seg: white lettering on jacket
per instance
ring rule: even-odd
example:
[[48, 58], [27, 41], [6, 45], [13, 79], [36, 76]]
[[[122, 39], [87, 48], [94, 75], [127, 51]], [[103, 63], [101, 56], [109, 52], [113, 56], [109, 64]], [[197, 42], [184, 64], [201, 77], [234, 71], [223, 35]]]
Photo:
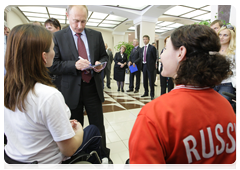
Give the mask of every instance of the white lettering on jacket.
[[[215, 127], [215, 129], [214, 134], [216, 138], [221, 144], [215, 146], [213, 140], [214, 142], [213, 138], [214, 136], [212, 134], [211, 127], [208, 127], [207, 130], [209, 141], [206, 141], [205, 138], [203, 129], [200, 130], [201, 145], [202, 151], [200, 154], [196, 148], [198, 144], [197, 141], [193, 135], [189, 135], [189, 136], [183, 139], [184, 147], [185, 145], [186, 154], [188, 161], [188, 163], [192, 163], [193, 161], [193, 155], [197, 161], [201, 160], [201, 158], [210, 158], [214, 156], [214, 153], [216, 153], [216, 155], [219, 155], [223, 153], [224, 151], [225, 150], [227, 154], [232, 153], [236, 150], [236, 142], [234, 138], [231, 134], [231, 132], [234, 132], [236, 128], [236, 125], [231, 123], [229, 123], [227, 127], [226, 132], [224, 132], [224, 130], [221, 124], [217, 124]], [[222, 133], [226, 133], [227, 136], [230, 140], [231, 144], [229, 143], [225, 143], [225, 142], [221, 136], [220, 137], [219, 133], [224, 134]], [[209, 153], [206, 153], [206, 150], [207, 142], [209, 143], [210, 149]], [[193, 145], [190, 149], [190, 141]]]

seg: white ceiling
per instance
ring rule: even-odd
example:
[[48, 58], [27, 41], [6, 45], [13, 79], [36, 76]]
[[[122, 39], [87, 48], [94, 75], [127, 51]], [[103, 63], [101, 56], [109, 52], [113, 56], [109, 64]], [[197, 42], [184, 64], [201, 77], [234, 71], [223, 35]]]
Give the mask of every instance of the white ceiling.
[[[134, 24], [140, 19], [144, 19], [152, 22], [156, 22], [155, 33], [160, 35], [168, 32], [176, 28], [185, 24], [192, 24], [195, 22], [199, 22], [203, 20], [211, 20], [211, 5], [138, 5], [133, 6], [129, 5], [87, 5], [89, 12], [87, 25], [85, 26], [91, 27], [95, 27], [108, 29], [119, 32], [123, 31], [134, 31], [135, 29]], [[54, 18], [58, 19], [62, 26], [68, 25], [68, 21], [66, 17], [66, 5], [53, 5], [31, 6], [26, 6], [22, 5], [20, 6], [15, 6], [26, 18], [29, 22], [38, 21], [43, 23], [49, 18]]]

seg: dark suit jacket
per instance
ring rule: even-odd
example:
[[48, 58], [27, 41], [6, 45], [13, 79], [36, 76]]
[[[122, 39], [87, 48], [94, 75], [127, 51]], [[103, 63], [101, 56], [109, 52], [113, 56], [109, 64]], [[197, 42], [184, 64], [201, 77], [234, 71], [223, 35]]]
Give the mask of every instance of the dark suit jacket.
[[[147, 70], [152, 71], [154, 71], [156, 68], [156, 66], [155, 66], [157, 58], [156, 53], [156, 48], [150, 44], [149, 44], [147, 49], [146, 60]], [[139, 54], [140, 52], [140, 56], [143, 62], [143, 56], [144, 46], [143, 46], [140, 51]]]
[[[81, 82], [81, 71], [77, 70], [75, 66], [76, 61], [78, 61], [78, 53], [72, 34], [70, 27], [66, 28], [66, 29], [59, 31], [54, 34], [54, 40], [53, 38], [55, 44], [54, 48], [55, 54], [53, 65], [49, 69], [52, 74], [62, 75], [61, 86], [61, 91], [65, 99], [66, 104], [68, 105], [70, 109], [74, 109], [78, 106], [79, 101]], [[85, 32], [87, 37], [90, 55], [91, 60], [91, 64], [94, 65], [96, 60], [97, 61], [103, 62], [108, 61], [108, 55], [107, 55], [102, 36], [100, 32], [90, 29], [85, 28]], [[92, 75], [95, 81], [96, 87], [100, 99], [103, 103], [104, 100], [101, 74], [96, 72], [92, 70]]]
[[142, 49], [138, 46], [134, 52], [133, 53], [134, 47], [132, 50], [129, 58], [129, 62], [130, 60], [131, 62], [136, 64], [139, 71], [141, 70], [142, 66], [142, 58], [140, 56], [139, 51]]
[[[123, 64], [126, 62], [127, 64], [127, 54], [125, 53], [123, 53], [123, 59], [121, 56], [120, 52], [117, 52], [115, 55], [114, 59], [115, 63], [114, 67], [116, 68], [120, 68], [120, 65], [116, 64], [119, 62]], [[121, 69], [123, 69], [127, 68], [127, 65], [124, 65], [126, 66]]]
[[113, 56], [112, 52], [108, 49], [106, 50], [109, 57], [109, 59], [106, 67], [108, 70], [109, 72], [111, 69], [111, 65], [113, 60]]

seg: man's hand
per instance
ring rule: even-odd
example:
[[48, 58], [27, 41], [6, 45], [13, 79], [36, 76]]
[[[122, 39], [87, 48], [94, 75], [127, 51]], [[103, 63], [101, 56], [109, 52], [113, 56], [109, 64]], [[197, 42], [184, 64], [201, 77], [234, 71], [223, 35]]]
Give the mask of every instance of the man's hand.
[[70, 122], [74, 131], [77, 132], [82, 132], [83, 131], [83, 127], [82, 126], [77, 120], [73, 119], [74, 120], [70, 120]]
[[135, 63], [133, 63], [133, 67], [135, 67]]
[[75, 64], [76, 69], [79, 70], [83, 70], [85, 68], [89, 67], [90, 63], [91, 64], [88, 60], [84, 59], [79, 59]]
[[[103, 69], [103, 65], [99, 65], [99, 66], [93, 68], [94, 71], [98, 73]], [[95, 65], [101, 64], [101, 62], [97, 61], [96, 60]], [[105, 66], [104, 65], [104, 67], [105, 67]]]
[[130, 60], [128, 63], [129, 68], [130, 66], [131, 64], [132, 66], [132, 62]]

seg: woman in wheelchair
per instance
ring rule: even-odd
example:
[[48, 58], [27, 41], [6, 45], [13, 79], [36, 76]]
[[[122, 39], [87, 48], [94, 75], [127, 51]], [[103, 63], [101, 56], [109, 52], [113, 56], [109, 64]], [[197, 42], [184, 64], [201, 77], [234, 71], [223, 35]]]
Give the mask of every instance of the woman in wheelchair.
[[[8, 163], [31, 163], [35, 161], [42, 164], [56, 164], [70, 162], [74, 155], [74, 159], [81, 152], [89, 153], [95, 150], [101, 157], [101, 134], [96, 126], [91, 125], [83, 129], [80, 123], [75, 120], [69, 120], [71, 113], [63, 98], [62, 94], [55, 88], [48, 73], [48, 69], [52, 64], [55, 53], [54, 51], [53, 34], [45, 28], [35, 25], [25, 24], [19, 25], [13, 28], [8, 38], [7, 47], [5, 58], [5, 65], [7, 72], [4, 78], [4, 131], [7, 137], [8, 141], [5, 147], [5, 161]], [[95, 157], [90, 157], [88, 161], [92, 163], [102, 163]]]

